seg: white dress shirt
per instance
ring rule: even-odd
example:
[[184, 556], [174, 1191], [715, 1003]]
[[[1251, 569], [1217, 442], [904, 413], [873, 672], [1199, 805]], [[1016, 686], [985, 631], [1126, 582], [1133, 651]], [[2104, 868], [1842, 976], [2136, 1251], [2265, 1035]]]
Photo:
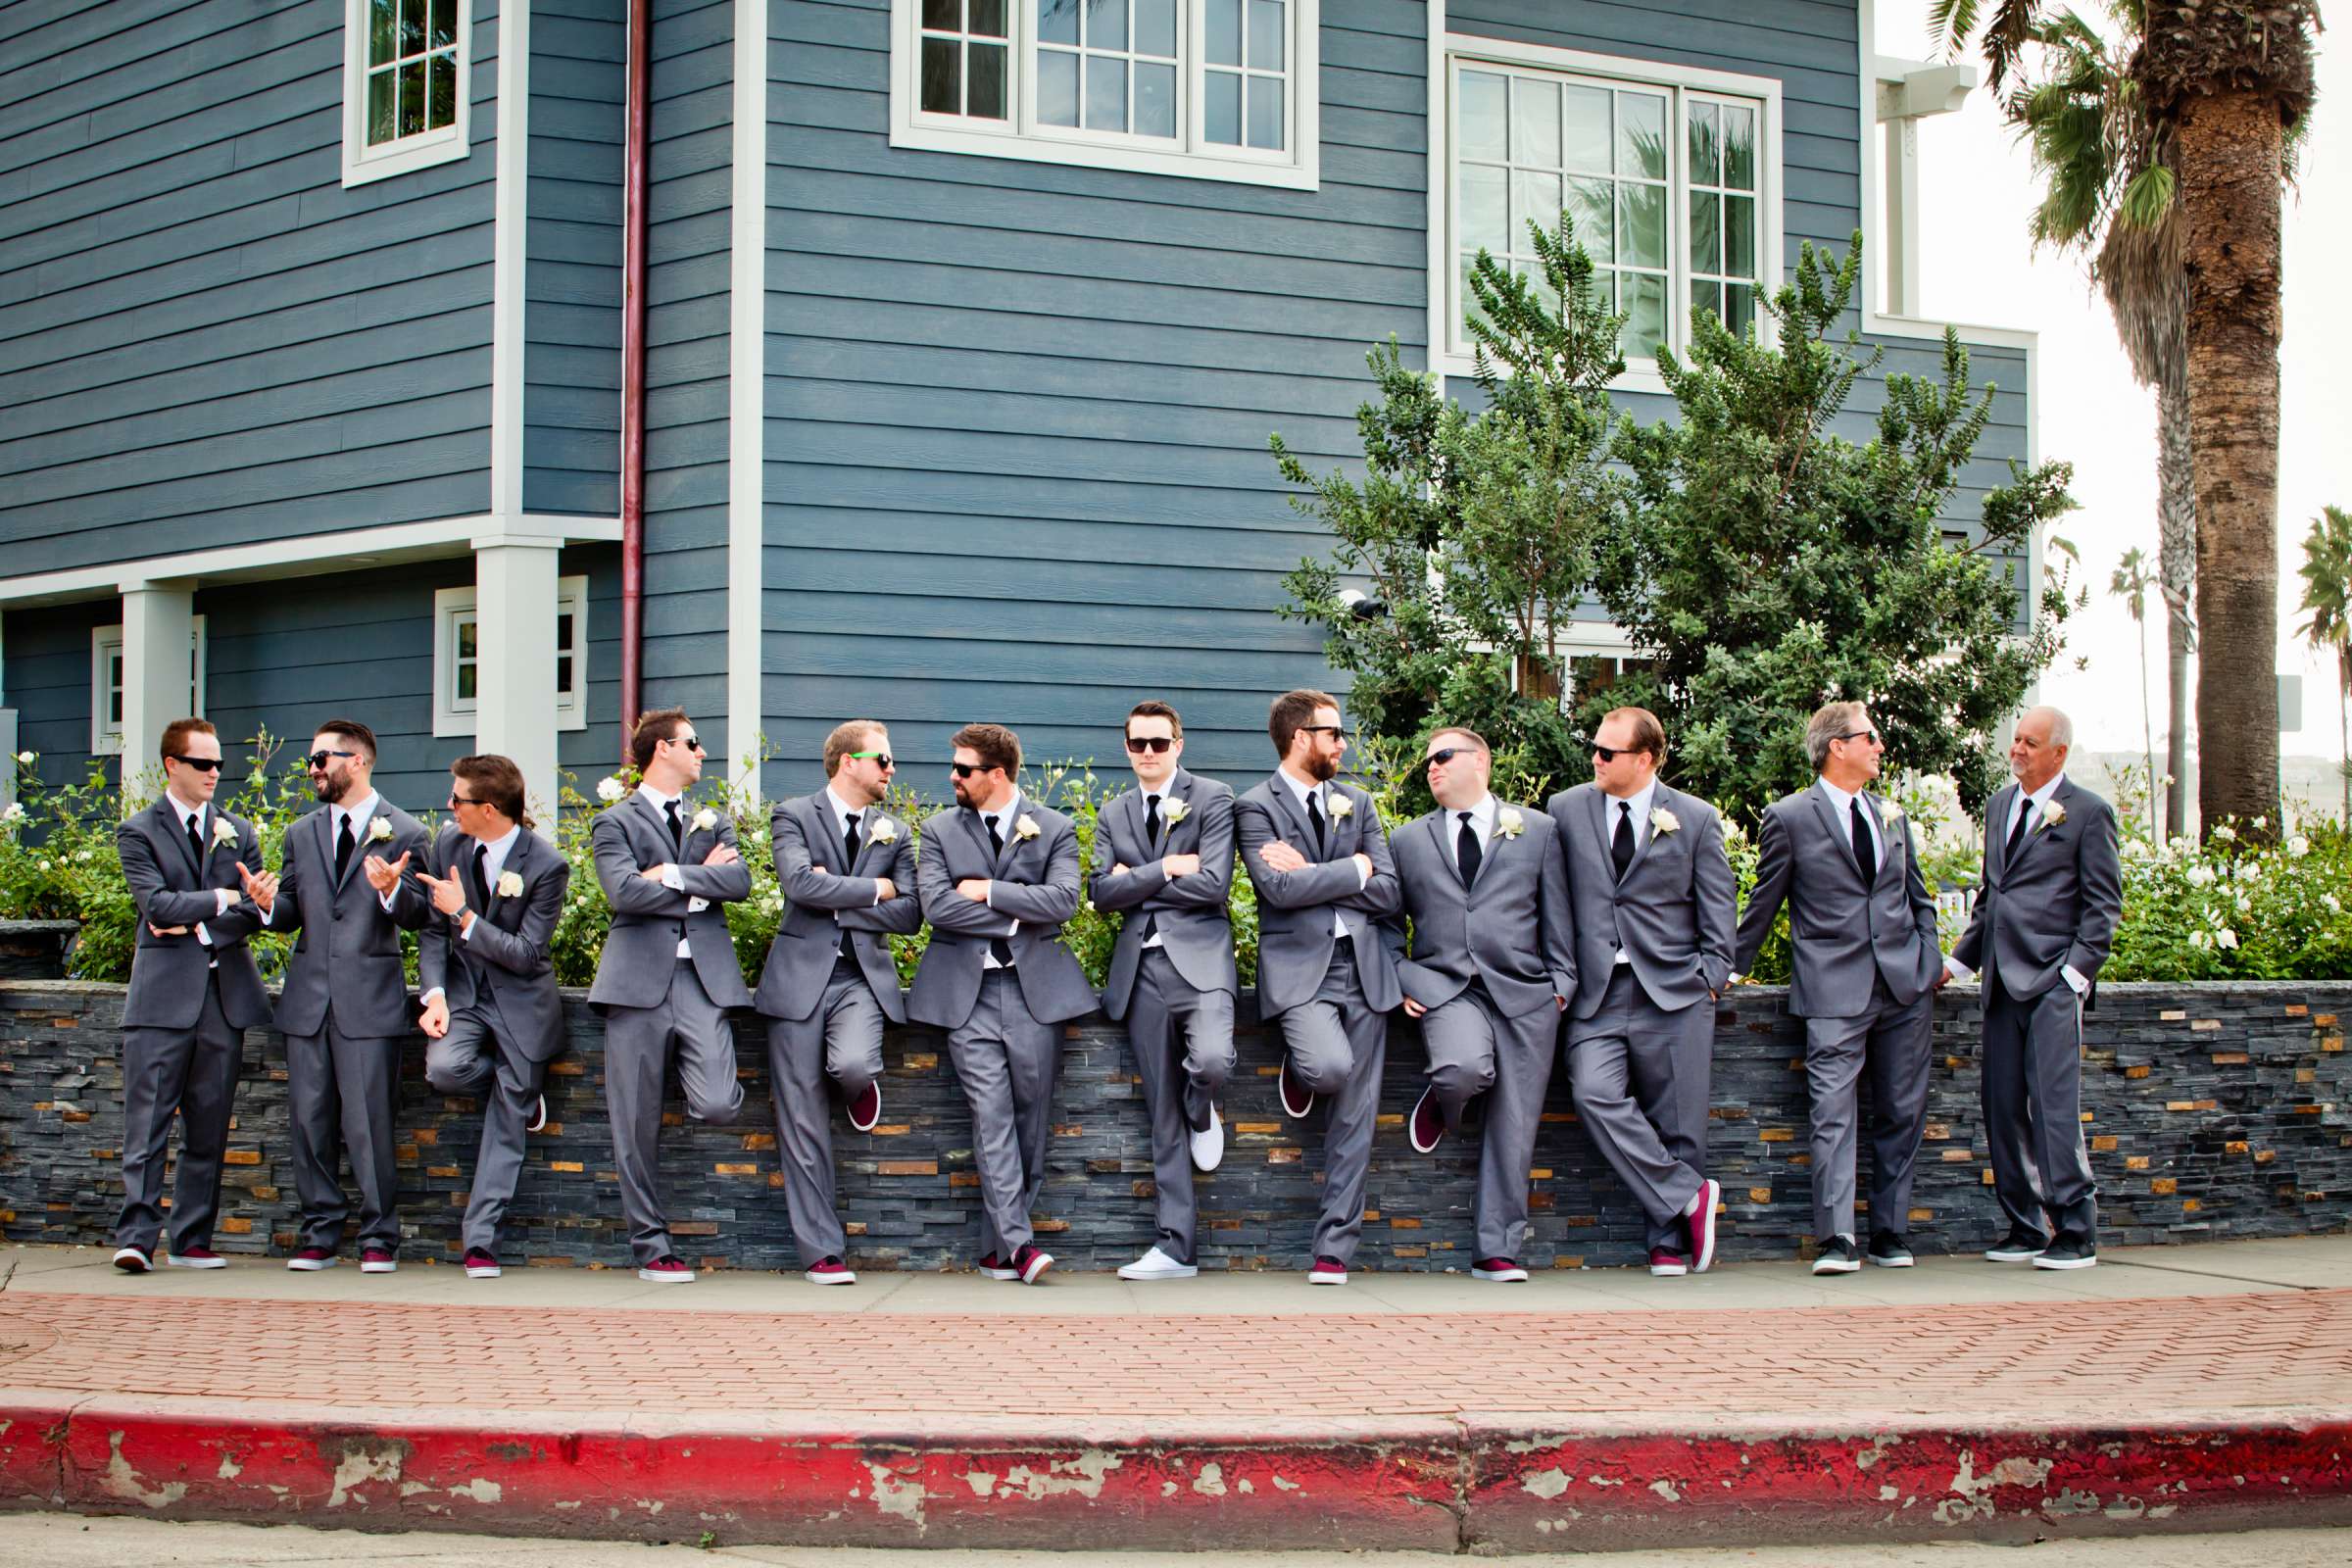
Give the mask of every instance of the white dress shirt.
[[[1499, 805], [1490, 793], [1468, 809], [1470, 825], [1483, 855], [1492, 845], [1492, 838]], [[1458, 858], [1458, 842], [1463, 813], [1461, 809], [1447, 809], [1444, 811], [1445, 829], [1442, 848]]]
[[[1326, 823], [1327, 837], [1334, 819], [1331, 810], [1333, 793], [1327, 784], [1302, 782], [1286, 770], [1278, 769], [1277, 775], [1291, 791], [1298, 802], [1302, 815], [1306, 814], [1308, 803], [1312, 799]], [[1351, 935], [1350, 930], [1342, 912], [1334, 908], [1334, 935], [1343, 939]], [[1368, 884], [1369, 874], [1358, 863], [1359, 891]]]
[[[1841, 789], [1830, 783], [1825, 776], [1817, 778], [1817, 785], [1830, 802], [1842, 841], [1850, 841], [1851, 808], [1857, 798], [1856, 794]], [[1866, 807], [1861, 813], [1873, 847], [1873, 873], [1883, 864], [1885, 857], [1884, 839], [1876, 811]]]
[[[1162, 805], [1172, 797], [1174, 776], [1172, 771], [1169, 777], [1161, 786], [1146, 788], [1146, 822], [1151, 820], [1151, 809], [1155, 802]], [[1155, 925], [1151, 935], [1142, 945], [1143, 950], [1164, 949], [1163, 935]], [[1163, 813], [1161, 820], [1162, 837], [1166, 836], [1169, 826]], [[1156, 847], [1148, 843], [1145, 848], [1150, 849]]]
[[[472, 933], [486, 912], [487, 901], [492, 898], [506, 862], [517, 843], [521, 829], [517, 823], [498, 840], [484, 844], [473, 840], [483, 852], [483, 893], [486, 907], [473, 911], [474, 919], [466, 922], [460, 936], [461, 941], [470, 943]], [[444, 988], [436, 987], [419, 994], [419, 1003], [428, 1004], [437, 996], [445, 996]], [[470, 864], [471, 850], [460, 850], [461, 864]], [[459, 875], [461, 867], [454, 864], [450, 869], [452, 876]]]
[[[861, 848], [867, 827], [863, 819], [870, 808], [852, 807], [835, 794], [828, 784], [822, 792], [835, 835], [834, 844], [840, 846], [846, 844], [847, 835], [853, 823], [858, 827]], [[844, 864], [838, 874], [846, 878], [852, 875], [853, 866]], [[878, 886], [873, 903], [877, 906], [882, 902]], [[841, 911], [835, 910], [833, 915], [838, 926]]]
[[[196, 842], [205, 845], [204, 854], [199, 857], [200, 872], [212, 847], [211, 839], [205, 832], [205, 808], [200, 805], [192, 806], [166, 792], [184, 833], [192, 834]], [[216, 915], [224, 914], [238, 895], [230, 889], [215, 889], [217, 903]], [[214, 945], [205, 924], [200, 922], [192, 929], [201, 946], [209, 949]], [[216, 956], [209, 962], [209, 967], [218, 968], [218, 959]]]
[[[2030, 795], [2021, 790], [2002, 828], [2004, 843], [2023, 815], [2042, 813], [2056, 791], [2064, 782], [2065, 775], [2062, 770]], [[2078, 998], [2087, 991], [2089, 982], [2070, 963], [2061, 967], [2061, 977]], [[1946, 956], [1946, 969], [1959, 981], [1976, 980], [1977, 972], [1961, 964], [1955, 957]], [[2027, 838], [2039, 829], [2029, 824]], [[2026, 840], [2020, 839], [2021, 850]]]
[[[1610, 855], [1618, 820], [1627, 813], [1621, 808], [1629, 807], [1637, 856], [1651, 834], [1651, 814], [1658, 782], [1653, 774], [1649, 781], [1633, 796], [1620, 799], [1603, 793], [1605, 807], [1602, 849], [1604, 857]], [[1631, 955], [1621, 947], [1614, 956], [1614, 965], [1631, 964]]]
[[[371, 789], [368, 794], [357, 802], [329, 806], [328, 838], [329, 865], [331, 870], [333, 850], [348, 823], [354, 839], [354, 857], [358, 859], [366, 859], [368, 842], [367, 834], [371, 821], [381, 805], [379, 794]], [[392, 911], [393, 900], [391, 896], [378, 893], [378, 903], [388, 915]]]
[[[673, 801], [680, 804], [680, 820], [685, 833], [691, 833], [691, 813], [684, 811], [682, 797], [663, 794], [641, 782], [636, 794], [645, 799], [665, 833], [667, 829], [667, 808]], [[662, 881], [663, 886], [674, 892], [685, 892], [679, 868], [674, 861], [667, 862]], [[697, 912], [709, 906], [710, 901], [698, 896], [688, 895], [688, 914]], [[681, 936], [675, 955], [682, 959], [691, 957], [690, 942]]]
[[[994, 810], [980, 811], [984, 833], [991, 822], [995, 823], [1000, 837], [1007, 847], [1015, 841], [1015, 825], [1019, 819], [1021, 797], [1016, 787], [1006, 805]], [[995, 958], [992, 948], [983, 954], [983, 969], [1006, 968]], [[1014, 919], [1009, 921], [1004, 936], [1008, 939], [1019, 930], [1019, 921]], [[990, 901], [993, 906], [994, 875], [989, 880]]]

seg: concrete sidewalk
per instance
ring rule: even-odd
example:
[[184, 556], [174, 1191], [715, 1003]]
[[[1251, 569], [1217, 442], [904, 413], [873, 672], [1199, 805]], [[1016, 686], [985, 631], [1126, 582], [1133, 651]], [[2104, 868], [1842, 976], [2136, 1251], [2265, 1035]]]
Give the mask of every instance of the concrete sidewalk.
[[2059, 1274], [1958, 1257], [1817, 1282], [1797, 1264], [1748, 1264], [1678, 1281], [1626, 1272], [1545, 1274], [1511, 1288], [1442, 1276], [1364, 1275], [1344, 1291], [1316, 1291], [1292, 1276], [1230, 1275], [1144, 1287], [1087, 1274], [1029, 1289], [965, 1275], [875, 1275], [851, 1290], [817, 1290], [792, 1276], [720, 1274], [689, 1288], [645, 1286], [621, 1271], [517, 1271], [495, 1283], [414, 1263], [395, 1276], [291, 1275], [274, 1260], [127, 1279], [92, 1250], [22, 1249], [0, 1307], [0, 1496], [29, 1506], [661, 1540], [707, 1528], [723, 1540], [983, 1546], [1307, 1546], [1518, 1550], [2328, 1522], [2352, 1499], [2352, 1238], [2114, 1252], [2096, 1270]]

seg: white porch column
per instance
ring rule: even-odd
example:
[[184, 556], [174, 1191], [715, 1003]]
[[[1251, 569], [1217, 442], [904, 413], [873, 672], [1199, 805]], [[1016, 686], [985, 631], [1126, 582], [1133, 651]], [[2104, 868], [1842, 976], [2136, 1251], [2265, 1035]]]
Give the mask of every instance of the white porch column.
[[520, 767], [525, 779], [526, 800], [543, 837], [554, 837], [557, 800], [557, 751], [556, 681], [559, 539], [516, 539], [510, 535], [499, 543], [476, 545], [477, 673], [475, 752], [507, 755]]
[[125, 586], [122, 594], [123, 640], [123, 715], [121, 776], [126, 804], [147, 801], [160, 788], [161, 769], [155, 750], [164, 727], [173, 719], [193, 715], [193, 587], [187, 583], [146, 582]]

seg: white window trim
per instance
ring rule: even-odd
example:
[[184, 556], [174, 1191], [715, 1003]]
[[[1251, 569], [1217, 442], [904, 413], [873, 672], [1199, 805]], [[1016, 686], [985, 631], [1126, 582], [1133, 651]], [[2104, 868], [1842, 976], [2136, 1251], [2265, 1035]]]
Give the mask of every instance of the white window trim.
[[[90, 753], [94, 756], [120, 756], [124, 750], [122, 730], [108, 717], [109, 701], [112, 691], [110, 656], [120, 656], [124, 644], [124, 626], [121, 622], [93, 628], [91, 643]], [[191, 716], [206, 716], [206, 667], [207, 662], [206, 615], [199, 613], [192, 616]]]
[[[1034, 121], [1035, 0], [1006, 0], [1013, 14], [1008, 87], [1012, 116], [997, 130], [963, 117], [925, 115], [917, 111], [921, 0], [892, 0], [890, 68], [891, 146], [923, 150], [1306, 190], [1319, 189], [1319, 0], [1289, 0], [1292, 24], [1289, 77], [1290, 149], [1281, 155], [1210, 144], [1169, 149], [1131, 135], [1036, 126]], [[1203, 70], [1204, 13], [1199, 0], [1180, 0], [1179, 25], [1184, 31], [1185, 64], [1180, 68], [1179, 116], [1191, 143], [1196, 80]]]
[[342, 184], [350, 187], [462, 159], [468, 155], [472, 20], [472, 0], [457, 0], [456, 119], [451, 126], [404, 138], [370, 149], [366, 141], [367, 51], [369, 0], [346, 0]]
[[[1433, 4], [1428, 89], [1428, 129], [1430, 144], [1428, 319], [1431, 368], [1443, 376], [1474, 373], [1474, 357], [1452, 351], [1451, 296], [1453, 288], [1455, 185], [1450, 138], [1452, 81], [1457, 64], [1489, 63], [1670, 90], [1679, 104], [1685, 91], [1740, 97], [1759, 103], [1757, 227], [1760, 300], [1779, 287], [1784, 275], [1784, 114], [1780, 79], [1513, 41], [1444, 32], [1443, 4]], [[1669, 201], [1669, 323], [1678, 343], [1686, 342], [1689, 275], [1684, 202]], [[1652, 359], [1627, 356], [1627, 370], [1611, 385], [1620, 391], [1663, 393], [1667, 390]], [[1686, 138], [1676, 135], [1670, 193], [1681, 198], [1688, 190]]]
[[[477, 588], [470, 584], [437, 590], [434, 597], [433, 692], [433, 733], [435, 737], [471, 737], [477, 732], [475, 708], [461, 706], [455, 694], [457, 632], [461, 617], [474, 613], [477, 606]], [[587, 702], [589, 632], [588, 576], [568, 575], [558, 578], [558, 617], [568, 613], [573, 619], [573, 646], [567, 651], [573, 660], [574, 687], [570, 698], [553, 699], [557, 730], [582, 730], [588, 726]]]

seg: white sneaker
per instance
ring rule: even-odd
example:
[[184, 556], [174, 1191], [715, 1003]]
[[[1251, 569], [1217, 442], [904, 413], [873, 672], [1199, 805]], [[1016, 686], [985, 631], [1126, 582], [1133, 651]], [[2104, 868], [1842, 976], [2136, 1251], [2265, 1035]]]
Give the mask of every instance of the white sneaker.
[[1225, 1142], [1224, 1128], [1217, 1109], [1212, 1102], [1210, 1121], [1207, 1129], [1189, 1133], [1191, 1159], [1198, 1170], [1206, 1172], [1215, 1170], [1221, 1162]]
[[1193, 1278], [1199, 1274], [1197, 1265], [1185, 1263], [1171, 1257], [1154, 1245], [1137, 1261], [1119, 1267], [1117, 1274], [1122, 1280], [1149, 1280]]

